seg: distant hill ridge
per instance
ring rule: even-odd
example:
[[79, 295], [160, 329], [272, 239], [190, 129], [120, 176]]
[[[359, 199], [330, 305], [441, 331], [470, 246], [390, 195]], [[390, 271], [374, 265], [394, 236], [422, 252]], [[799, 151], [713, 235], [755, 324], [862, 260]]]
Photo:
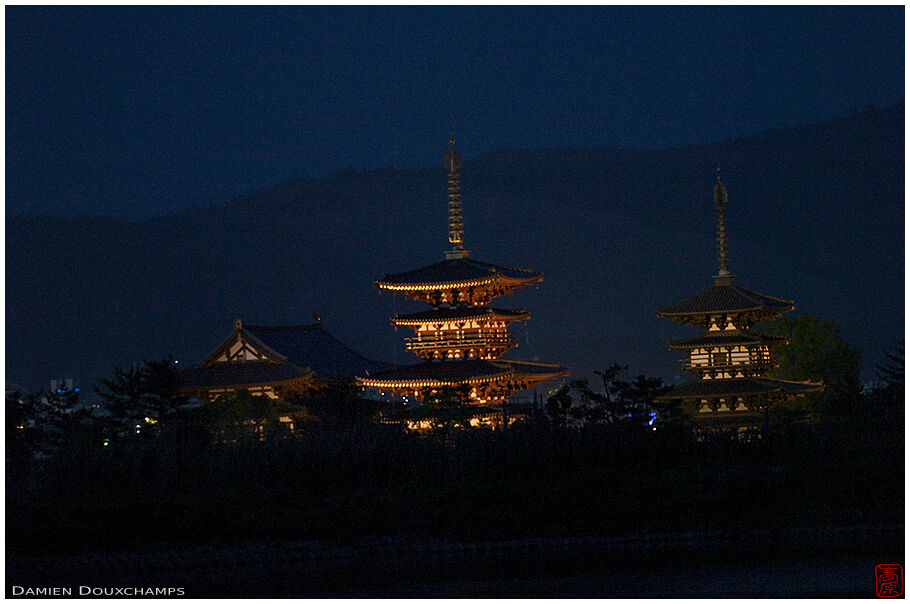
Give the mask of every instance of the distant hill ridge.
[[[903, 338], [904, 228], [904, 105], [870, 109], [819, 124], [785, 128], [700, 146], [653, 151], [570, 148], [493, 151], [465, 160], [462, 177], [467, 247], [477, 259], [544, 271], [541, 288], [520, 293], [507, 303], [530, 310], [532, 319], [517, 330], [520, 357], [559, 360], [581, 375], [615, 361], [631, 364], [631, 370], [672, 379], [680, 374], [677, 355], [666, 350], [666, 341], [686, 335], [656, 318], [654, 308], [698, 291], [715, 269], [714, 217], [710, 194], [719, 164], [729, 191], [730, 265], [744, 286], [796, 300], [796, 309], [841, 321], [845, 334], [862, 348], [867, 374], [881, 358], [880, 351]], [[330, 332], [363, 355], [391, 362], [409, 360], [397, 335], [388, 328], [388, 316], [412, 307], [372, 289], [372, 278], [441, 260], [445, 246], [445, 180], [441, 160], [439, 168], [343, 171], [322, 178], [296, 179], [225, 203], [132, 222], [116, 218], [7, 216], [7, 379], [34, 389], [57, 377], [76, 377], [84, 386], [110, 373], [113, 367], [170, 353], [185, 363], [195, 362], [229, 330], [233, 317], [264, 324], [297, 324], [320, 312]]]

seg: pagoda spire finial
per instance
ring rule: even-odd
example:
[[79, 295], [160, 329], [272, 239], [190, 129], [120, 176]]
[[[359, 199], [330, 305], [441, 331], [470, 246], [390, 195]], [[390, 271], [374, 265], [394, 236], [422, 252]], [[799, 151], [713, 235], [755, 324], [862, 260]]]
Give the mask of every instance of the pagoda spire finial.
[[464, 234], [459, 177], [459, 173], [461, 166], [461, 158], [455, 146], [454, 137], [454, 132], [450, 130], [449, 147], [445, 156], [445, 165], [448, 172], [448, 239], [453, 248], [445, 253], [447, 259], [458, 259], [466, 257], [469, 253], [464, 248], [463, 238]]
[[724, 278], [729, 278], [731, 274], [728, 268], [727, 261], [727, 236], [725, 224], [725, 207], [727, 203], [727, 191], [722, 181], [720, 167], [717, 167], [717, 181], [714, 188], [714, 200], [717, 212], [718, 222], [717, 234], [718, 238], [718, 253], [719, 271], [717, 277]]

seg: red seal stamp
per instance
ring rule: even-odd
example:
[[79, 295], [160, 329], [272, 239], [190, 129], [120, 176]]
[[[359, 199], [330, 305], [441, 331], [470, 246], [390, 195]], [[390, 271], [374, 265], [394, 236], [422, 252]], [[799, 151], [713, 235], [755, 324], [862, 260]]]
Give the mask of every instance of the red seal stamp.
[[901, 564], [880, 564], [875, 567], [875, 584], [877, 597], [899, 597], [903, 595], [903, 570]]

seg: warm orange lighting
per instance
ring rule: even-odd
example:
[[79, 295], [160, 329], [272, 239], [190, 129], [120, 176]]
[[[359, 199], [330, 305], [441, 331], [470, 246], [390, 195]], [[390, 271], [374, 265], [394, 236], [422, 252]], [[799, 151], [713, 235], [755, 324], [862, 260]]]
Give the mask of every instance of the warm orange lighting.
[[[468, 385], [473, 387], [468, 397], [471, 404], [505, 401], [511, 393], [568, 372], [564, 368], [553, 365], [551, 372], [520, 367], [522, 363], [498, 360], [504, 353], [518, 344], [508, 332], [510, 322], [529, 318], [525, 311], [494, 309], [486, 306], [492, 299], [509, 294], [527, 284], [541, 282], [542, 275], [531, 270], [495, 265], [470, 259], [463, 245], [464, 238], [457, 153], [452, 140], [446, 158], [449, 174], [448, 201], [449, 242], [455, 247], [444, 252], [446, 260], [417, 270], [386, 276], [374, 282], [377, 288], [403, 294], [407, 298], [425, 302], [433, 306], [432, 310], [392, 318], [392, 324], [414, 327], [417, 335], [406, 339], [406, 348], [426, 360], [428, 364], [401, 368], [373, 376], [357, 377], [359, 385], [418, 397], [421, 391]], [[455, 363], [462, 363], [456, 372], [451, 370]]]

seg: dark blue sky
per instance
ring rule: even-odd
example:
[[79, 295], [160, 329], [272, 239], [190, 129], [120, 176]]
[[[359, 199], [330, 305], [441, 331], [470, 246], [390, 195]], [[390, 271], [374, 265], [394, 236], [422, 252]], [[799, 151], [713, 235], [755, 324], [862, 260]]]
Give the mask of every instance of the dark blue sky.
[[110, 8], [6, 7], [6, 154], [7, 213], [86, 213], [142, 217], [195, 204], [215, 204], [294, 177], [317, 176], [342, 168], [419, 167], [439, 162], [449, 126], [456, 128], [466, 158], [501, 147], [596, 146], [656, 148], [714, 141], [786, 125], [823, 120], [872, 103], [884, 105], [904, 98], [904, 7], [672, 7], [668, 8], [436, 7]]

